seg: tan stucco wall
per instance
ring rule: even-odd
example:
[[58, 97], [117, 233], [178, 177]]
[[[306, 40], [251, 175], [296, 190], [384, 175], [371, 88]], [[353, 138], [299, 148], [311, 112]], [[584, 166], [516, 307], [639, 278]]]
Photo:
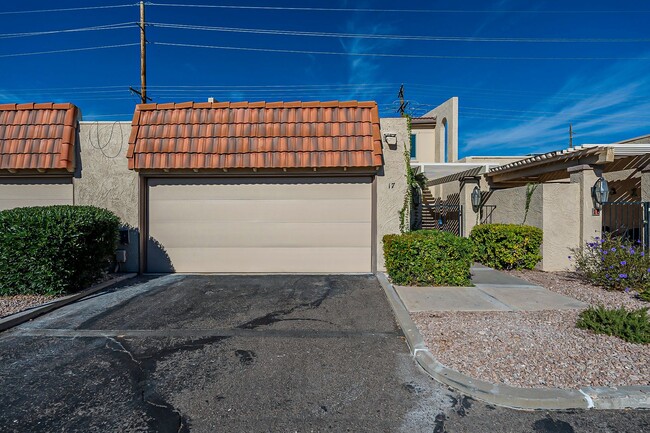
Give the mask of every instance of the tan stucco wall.
[[[384, 166], [376, 177], [377, 189], [377, 270], [385, 270], [382, 239], [385, 234], [400, 233], [400, 220], [399, 213], [403, 206], [407, 188], [406, 177], [406, 164], [405, 154], [409, 141], [407, 130], [407, 121], [403, 118], [382, 118], [380, 122], [384, 160]], [[397, 145], [392, 148], [386, 144], [383, 138], [385, 133], [397, 133]], [[405, 218], [407, 230], [410, 216], [407, 211]]]
[[93, 205], [107, 209], [115, 213], [125, 225], [137, 230], [130, 230], [129, 244], [126, 248], [128, 259], [126, 271], [137, 271], [138, 219], [138, 176], [136, 172], [129, 170], [126, 155], [131, 127], [131, 122], [80, 122], [79, 131], [79, 155], [77, 155], [77, 169], [74, 180], [74, 200], [76, 205]]
[[430, 162], [435, 160], [435, 156], [436, 136], [435, 129], [420, 129], [412, 128], [411, 133], [412, 134], [416, 135], [416, 153], [414, 161]]
[[[640, 170], [636, 169], [630, 169], [624, 170], [603, 173], [603, 177], [608, 181], [610, 192], [609, 201], [647, 201], [642, 199], [642, 174]], [[650, 194], [650, 192], [646, 187], [646, 193]]]
[[77, 162], [78, 169], [75, 178], [74, 185], [75, 204], [93, 205], [105, 208], [115, 213], [125, 223], [137, 228], [138, 222], [138, 177], [136, 172], [129, 170], [126, 155], [131, 127], [130, 122], [80, 122], [79, 136], [80, 150], [80, 158]]
[[[423, 160], [420, 162], [456, 162], [458, 159], [458, 97], [453, 97], [427, 113], [422, 117], [436, 117], [435, 137], [436, 135], [435, 155], [433, 160]], [[447, 137], [446, 158], [444, 157], [445, 141], [445, 130], [444, 123], [447, 122]]]
[[577, 184], [543, 184], [542, 189], [544, 210], [543, 215], [543, 221], [544, 239], [542, 247], [543, 260], [540, 269], [547, 271], [552, 271], [570, 269], [572, 265], [568, 257], [572, 255], [571, 248], [577, 248], [580, 244], [578, 221], [576, 217], [580, 212], [580, 190]]
[[[580, 246], [580, 228], [579, 224], [580, 206], [580, 188], [578, 184], [559, 183], [539, 185], [532, 195], [528, 214], [525, 223], [543, 229], [542, 255], [543, 259], [538, 268], [545, 271], [555, 271], [569, 269], [571, 264], [568, 258], [571, 254], [570, 249]], [[522, 224], [524, 219], [526, 196], [526, 186], [492, 191], [486, 204], [497, 206], [492, 214], [492, 223]]]

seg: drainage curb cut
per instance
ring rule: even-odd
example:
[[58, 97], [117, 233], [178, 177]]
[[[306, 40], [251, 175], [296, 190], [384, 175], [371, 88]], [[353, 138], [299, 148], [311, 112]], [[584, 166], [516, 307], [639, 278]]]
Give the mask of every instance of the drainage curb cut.
[[576, 390], [553, 388], [544, 389], [522, 388], [494, 384], [473, 378], [445, 366], [439, 362], [427, 348], [421, 335], [400, 298], [385, 274], [378, 272], [376, 275], [384, 290], [398, 322], [404, 333], [412, 355], [419, 365], [436, 380], [465, 394], [492, 404], [520, 409], [558, 410], [567, 409], [591, 409], [650, 408], [650, 386], [637, 386], [612, 388], [602, 387], [596, 388], [588, 387]]
[[0, 319], [0, 332], [1, 332], [33, 319], [37, 317], [64, 306], [123, 281], [137, 276], [137, 273], [128, 273], [93, 286], [81, 292], [67, 296], [66, 297], [19, 312]]

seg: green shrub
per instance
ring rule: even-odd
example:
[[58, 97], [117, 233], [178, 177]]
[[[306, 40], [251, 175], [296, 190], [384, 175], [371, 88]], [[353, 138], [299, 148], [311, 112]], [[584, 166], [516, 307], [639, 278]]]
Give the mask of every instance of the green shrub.
[[530, 226], [510, 224], [482, 224], [474, 227], [470, 234], [470, 238], [474, 244], [476, 261], [496, 269], [532, 269], [542, 259], [540, 248], [544, 234], [541, 229]]
[[650, 343], [650, 321], [648, 317], [648, 308], [642, 308], [637, 310], [629, 311], [623, 308], [615, 309], [607, 309], [601, 306], [596, 307], [592, 307], [580, 313], [576, 326], [579, 328], [591, 330], [597, 333], [616, 336], [628, 342], [645, 344]]
[[120, 220], [112, 213], [106, 210], [90, 206], [48, 206], [38, 207], [17, 208], [0, 212], [0, 295], [29, 294], [57, 294], [76, 291], [86, 287], [95, 281], [105, 270], [114, 251]]
[[394, 283], [399, 285], [436, 286], [465, 286], [470, 284], [470, 267], [473, 261], [473, 247], [469, 239], [459, 237], [447, 232], [421, 230], [398, 235], [386, 235], [383, 239], [385, 261], [387, 271]]
[[573, 249], [575, 267], [576, 271], [593, 284], [612, 290], [637, 290], [641, 293], [650, 290], [650, 256], [645, 253], [639, 244], [623, 240], [622, 238], [606, 236], [601, 239], [597, 238], [592, 242], [588, 242], [583, 248]]
[[638, 296], [640, 297], [638, 298], [646, 302], [650, 302], [650, 290], [646, 290], [641, 292], [640, 292]]

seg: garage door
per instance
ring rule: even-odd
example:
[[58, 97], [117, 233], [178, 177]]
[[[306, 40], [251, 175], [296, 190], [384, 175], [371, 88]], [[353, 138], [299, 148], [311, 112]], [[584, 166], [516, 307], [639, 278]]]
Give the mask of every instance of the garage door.
[[18, 207], [58, 205], [73, 205], [73, 190], [72, 177], [69, 178], [36, 178], [0, 179], [0, 210], [10, 209]]
[[298, 272], [310, 273], [371, 272], [372, 224], [371, 178], [331, 178], [237, 179], [149, 179], [149, 236], [147, 258], [147, 272], [258, 272], [265, 273]]

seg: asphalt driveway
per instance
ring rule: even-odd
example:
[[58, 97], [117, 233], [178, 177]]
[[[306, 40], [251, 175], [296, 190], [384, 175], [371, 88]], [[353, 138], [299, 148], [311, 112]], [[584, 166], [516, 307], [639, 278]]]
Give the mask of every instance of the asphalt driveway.
[[650, 411], [570, 412], [555, 413], [521, 412], [486, 405], [461, 396], [437, 384], [415, 366], [377, 280], [372, 276], [207, 276], [171, 275], [136, 279], [63, 308], [0, 335], [0, 431], [35, 432], [65, 431], [250, 432], [313, 432], [328, 431], [408, 432], [521, 431], [544, 432], [649, 431]]

